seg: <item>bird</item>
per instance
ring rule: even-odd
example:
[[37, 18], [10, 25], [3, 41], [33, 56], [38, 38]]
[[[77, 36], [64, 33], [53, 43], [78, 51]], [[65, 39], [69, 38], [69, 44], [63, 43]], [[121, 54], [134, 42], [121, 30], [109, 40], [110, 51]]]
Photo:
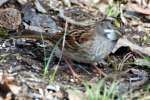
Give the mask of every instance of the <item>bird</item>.
[[[70, 59], [71, 59], [78, 62], [85, 63], [90, 63], [97, 62], [103, 59], [110, 54], [116, 43], [118, 36], [117, 37], [118, 32], [110, 21], [106, 20], [105, 21], [97, 22], [94, 26], [86, 27], [77, 27], [77, 28], [72, 30], [66, 35], [65, 44], [63, 51], [63, 55]], [[52, 37], [51, 41], [54, 43], [55, 43], [65, 34], [62, 32], [57, 34], [53, 36]], [[61, 52], [61, 49], [57, 49], [56, 53], [61, 54], [58, 52]], [[61, 48], [61, 44], [60, 43], [59, 48]]]
[[[67, 58], [77, 62], [82, 63], [92, 64], [98, 71], [98, 72], [104, 76], [107, 76], [103, 71], [95, 66], [95, 63], [103, 62], [103, 59], [109, 55], [115, 46], [119, 37], [120, 33], [115, 27], [113, 22], [109, 20], [104, 20], [102, 21], [96, 22], [95, 25], [83, 27], [78, 27], [72, 31], [69, 32], [65, 39], [65, 45], [63, 49], [63, 56]], [[61, 55], [62, 49], [57, 49], [56, 51], [56, 55]], [[53, 40], [62, 36], [62, 33], [55, 35]], [[73, 75], [78, 77], [78, 75], [76, 73], [72, 71]], [[70, 64], [66, 61], [70, 67], [71, 70], [73, 70]], [[60, 45], [59, 48], [62, 48]]]

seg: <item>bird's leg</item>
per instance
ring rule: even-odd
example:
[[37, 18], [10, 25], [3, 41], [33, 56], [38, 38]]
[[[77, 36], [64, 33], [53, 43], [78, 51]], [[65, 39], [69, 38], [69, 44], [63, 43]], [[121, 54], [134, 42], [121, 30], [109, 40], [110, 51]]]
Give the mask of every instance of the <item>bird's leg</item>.
[[65, 58], [66, 59], [64, 59], [68, 66], [73, 76], [74, 80], [77, 79], [80, 81], [81, 81], [80, 75], [77, 74], [72, 67], [71, 61]]
[[101, 70], [101, 69], [96, 66], [98, 65], [94, 63], [93, 65], [94, 67], [101, 76], [102, 74], [105, 78], [107, 75], [107, 74]]
[[[97, 63], [93, 63], [92, 65], [96, 70], [100, 76], [101, 78], [101, 76], [106, 77], [108, 76], [106, 73], [99, 68], [97, 67]], [[89, 83], [92, 84], [94, 83], [92, 82], [94, 82], [96, 78], [95, 77], [91, 79], [90, 79]]]

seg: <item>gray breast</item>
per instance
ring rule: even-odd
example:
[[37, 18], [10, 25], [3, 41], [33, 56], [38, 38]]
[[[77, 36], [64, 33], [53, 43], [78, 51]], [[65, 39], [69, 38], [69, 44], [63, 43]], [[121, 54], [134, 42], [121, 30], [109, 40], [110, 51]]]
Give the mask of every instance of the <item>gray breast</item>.
[[96, 36], [98, 37], [94, 37], [98, 39], [95, 39], [95, 43], [93, 43], [93, 51], [92, 51], [94, 55], [95, 53], [95, 61], [98, 61], [104, 58], [110, 54], [114, 47], [116, 43], [116, 41], [114, 41], [110, 40], [105, 37], [101, 36], [101, 37]]
[[[91, 63], [98, 62], [110, 54], [114, 47], [116, 43], [115, 41], [112, 41], [102, 36], [101, 37], [97, 36], [94, 41], [92, 41], [91, 45], [87, 47], [82, 47], [85, 48], [80, 50], [82, 51], [74, 52], [69, 52], [66, 48], [64, 51], [64, 55], [71, 59], [76, 61], [78, 62], [87, 63]], [[89, 42], [91, 42], [90, 40]]]

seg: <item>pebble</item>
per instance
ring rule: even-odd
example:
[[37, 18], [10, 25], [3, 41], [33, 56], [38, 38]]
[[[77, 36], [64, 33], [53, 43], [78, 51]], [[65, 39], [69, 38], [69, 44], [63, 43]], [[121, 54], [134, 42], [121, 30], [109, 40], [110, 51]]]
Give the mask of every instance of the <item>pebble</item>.
[[7, 29], [14, 30], [18, 28], [21, 23], [21, 15], [20, 11], [14, 8], [7, 8], [5, 9], [0, 9], [0, 27], [6, 28]]

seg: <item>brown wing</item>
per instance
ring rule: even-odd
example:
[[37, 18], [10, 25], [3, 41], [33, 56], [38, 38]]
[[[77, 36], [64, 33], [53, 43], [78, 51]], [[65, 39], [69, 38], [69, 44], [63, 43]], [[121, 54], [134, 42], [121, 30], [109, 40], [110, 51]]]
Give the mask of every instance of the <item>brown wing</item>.
[[[90, 28], [89, 30], [89, 27], [79, 28], [79, 27], [70, 31], [69, 32], [66, 36], [65, 44], [65, 48], [72, 50], [79, 50], [77, 49], [82, 48], [82, 44], [83, 44], [92, 39], [94, 35], [94, 29]], [[60, 39], [63, 37], [64, 33], [60, 33], [56, 34], [54, 37], [53, 35], [53, 40], [55, 43]], [[61, 47], [62, 44], [58, 45]]]

